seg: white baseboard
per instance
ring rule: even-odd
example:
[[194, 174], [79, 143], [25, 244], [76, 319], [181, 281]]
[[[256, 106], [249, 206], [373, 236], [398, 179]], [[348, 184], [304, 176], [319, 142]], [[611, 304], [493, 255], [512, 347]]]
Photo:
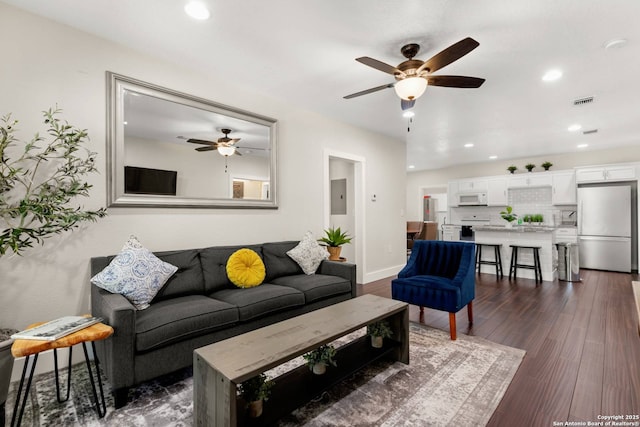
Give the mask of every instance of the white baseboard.
[[365, 284], [386, 278], [397, 275], [398, 272], [403, 268], [404, 268], [405, 264], [399, 265], [380, 270], [375, 271], [367, 273], [364, 278], [363, 284]]

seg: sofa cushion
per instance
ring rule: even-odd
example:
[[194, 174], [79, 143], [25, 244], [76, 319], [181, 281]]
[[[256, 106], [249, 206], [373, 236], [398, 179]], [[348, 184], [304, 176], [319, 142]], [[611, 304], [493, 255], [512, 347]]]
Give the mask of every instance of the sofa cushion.
[[305, 304], [305, 298], [303, 293], [290, 287], [276, 285], [265, 283], [260, 286], [244, 289], [234, 288], [225, 289], [215, 292], [210, 295], [213, 298], [233, 305], [237, 307], [240, 321], [247, 321], [276, 312], [301, 306]]
[[120, 294], [127, 298], [137, 310], [143, 310], [149, 307], [150, 303], [170, 277], [177, 271], [177, 267], [161, 260], [141, 244], [135, 236], [130, 236], [119, 254], [115, 256], [106, 268], [91, 278], [91, 283], [112, 293]]
[[154, 301], [158, 301], [177, 296], [204, 294], [204, 281], [200, 259], [198, 250], [181, 250], [177, 251], [159, 252], [155, 254], [158, 258], [179, 268], [160, 290]]
[[227, 262], [226, 269], [227, 275], [230, 281], [235, 285], [241, 288], [248, 288], [261, 285], [265, 277], [265, 267], [263, 262], [259, 255], [251, 249], [243, 248], [233, 253], [229, 258]]
[[299, 241], [287, 241], [289, 242], [267, 243], [263, 244], [262, 249], [262, 255], [266, 269], [266, 282], [271, 282], [272, 279], [284, 276], [302, 274], [303, 272], [299, 265], [290, 257], [286, 253], [296, 247], [299, 243]]
[[250, 246], [225, 246], [204, 248], [200, 250], [200, 256], [204, 278], [205, 295], [222, 289], [233, 287], [227, 276], [226, 267], [227, 262], [230, 256], [239, 249], [246, 248], [253, 250], [259, 254], [257, 255], [262, 255], [262, 251], [260, 245], [254, 245]]
[[316, 270], [323, 260], [329, 258], [329, 254], [326, 247], [321, 246], [313, 236], [312, 232], [307, 232], [299, 244], [292, 249], [286, 252], [301, 268], [305, 274], [310, 275], [315, 274]]
[[305, 300], [307, 304], [316, 301], [342, 294], [351, 293], [351, 285], [350, 281], [340, 277], [317, 274], [312, 275], [300, 275], [286, 276], [275, 279], [270, 283], [278, 285], [290, 287], [301, 291], [305, 296]]
[[219, 329], [225, 328], [238, 322], [238, 311], [236, 307], [227, 303], [200, 295], [192, 295], [164, 300], [153, 304], [146, 310], [138, 313], [136, 317], [136, 352], [144, 352], [173, 343], [182, 341], [191, 337], [203, 335]]

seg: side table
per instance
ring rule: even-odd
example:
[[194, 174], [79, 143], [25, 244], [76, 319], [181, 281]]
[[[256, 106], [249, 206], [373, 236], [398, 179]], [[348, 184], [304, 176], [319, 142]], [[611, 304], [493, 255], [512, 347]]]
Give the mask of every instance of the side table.
[[[70, 390], [72, 349], [74, 345], [82, 343], [89, 377], [91, 382], [93, 395], [98, 415], [101, 419], [106, 413], [106, 406], [99, 368], [99, 363], [95, 347], [95, 341], [106, 339], [112, 335], [114, 331], [112, 327], [102, 323], [98, 323], [53, 341], [30, 340], [18, 339], [13, 343], [11, 350], [14, 357], [26, 357], [20, 382], [16, 397], [11, 423], [11, 427], [20, 426], [26, 404], [39, 353], [48, 350], [53, 350], [57, 399], [61, 403], [68, 400]], [[57, 349], [69, 347], [69, 358], [66, 397], [61, 399], [58, 370]], [[91, 344], [94, 357], [97, 381], [99, 387], [100, 401], [96, 386], [86, 345], [89, 341]], [[32, 360], [29, 375], [25, 386], [25, 379], [31, 358]], [[27, 329], [38, 326], [45, 322], [41, 322], [30, 325]], [[24, 397], [21, 396], [24, 391]]]

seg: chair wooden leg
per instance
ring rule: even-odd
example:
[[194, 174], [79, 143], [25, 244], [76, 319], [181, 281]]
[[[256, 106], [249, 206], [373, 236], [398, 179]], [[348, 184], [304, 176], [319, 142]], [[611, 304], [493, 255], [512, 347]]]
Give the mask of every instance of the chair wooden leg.
[[469, 325], [472, 325], [473, 323], [473, 310], [472, 301], [470, 301], [467, 306], [467, 310], [468, 314]]
[[450, 329], [451, 340], [456, 340], [457, 336], [456, 335], [456, 320], [455, 313], [449, 313], [449, 317]]

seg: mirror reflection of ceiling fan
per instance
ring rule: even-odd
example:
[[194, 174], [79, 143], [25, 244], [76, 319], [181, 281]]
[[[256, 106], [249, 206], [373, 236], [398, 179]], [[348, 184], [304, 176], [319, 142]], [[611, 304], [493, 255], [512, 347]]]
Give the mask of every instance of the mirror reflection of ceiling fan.
[[201, 152], [217, 150], [220, 155], [227, 157], [236, 154], [240, 156], [242, 155], [237, 149], [234, 144], [241, 140], [238, 138], [230, 138], [229, 135], [232, 131], [231, 129], [220, 129], [224, 136], [219, 138], [215, 141], [204, 140], [191, 138], [186, 141], [192, 143], [205, 145], [206, 146], [197, 148], [194, 150]]
[[412, 108], [415, 104], [415, 100], [423, 94], [428, 85], [437, 86], [463, 88], [478, 88], [484, 83], [485, 79], [474, 77], [447, 75], [431, 75], [436, 71], [459, 59], [479, 46], [478, 41], [468, 37], [452, 45], [425, 61], [414, 59], [421, 47], [417, 44], [408, 44], [402, 47], [401, 51], [406, 60], [395, 67], [385, 63], [369, 57], [358, 57], [356, 61], [394, 76], [396, 81], [391, 83], [372, 88], [345, 96], [345, 100], [393, 87], [396, 93], [401, 99], [401, 109], [406, 110]]

